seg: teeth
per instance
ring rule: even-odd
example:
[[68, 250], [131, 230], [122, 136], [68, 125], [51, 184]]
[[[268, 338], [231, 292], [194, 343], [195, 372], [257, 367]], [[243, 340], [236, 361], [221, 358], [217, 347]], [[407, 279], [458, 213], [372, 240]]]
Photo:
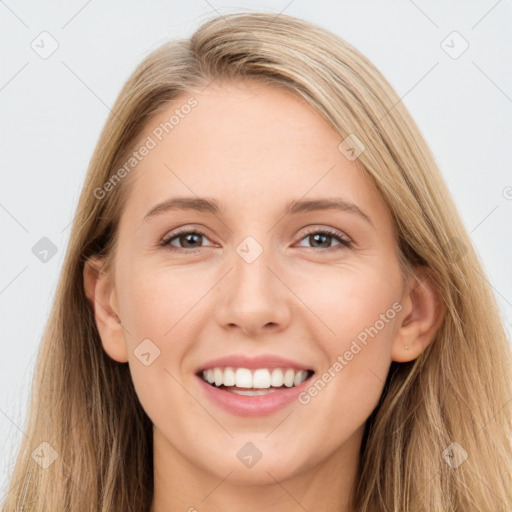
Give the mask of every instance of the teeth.
[[222, 383], [218, 385], [222, 384], [226, 386], [235, 386], [235, 381], [236, 383], [235, 377], [235, 373], [233, 369], [231, 368], [226, 368], [223, 373]]
[[271, 386], [279, 387], [283, 385], [283, 371], [279, 368], [272, 370], [271, 381]]
[[295, 373], [292, 369], [287, 369], [284, 375], [284, 385], [287, 387], [291, 387], [293, 386]]
[[223, 373], [221, 369], [219, 368], [215, 368], [214, 371], [214, 375], [215, 379], [214, 381], [216, 386], [220, 386], [222, 384], [223, 380]]
[[236, 387], [243, 388], [252, 388], [252, 374], [250, 370], [243, 368], [239, 368], [236, 370], [235, 377]]
[[[203, 371], [202, 376], [205, 381], [218, 387], [222, 385], [229, 387], [233, 387], [260, 390], [285, 386], [290, 387], [297, 386], [306, 380], [308, 373], [306, 370], [295, 370], [291, 368], [285, 369], [280, 368], [268, 369], [264, 368], [251, 371], [250, 369], [244, 368], [233, 368], [229, 367], [225, 368], [216, 367]], [[237, 390], [237, 394], [245, 394], [249, 395], [262, 394], [266, 394], [266, 392], [258, 392]]]
[[231, 390], [233, 393], [241, 395], [250, 396], [257, 396], [269, 394], [274, 392], [278, 390], [276, 389], [270, 388], [272, 389], [259, 389], [241, 390], [235, 389], [237, 390]]
[[265, 369], [257, 369], [252, 376], [252, 387], [255, 388], [265, 389], [270, 387], [271, 383], [271, 377], [269, 371]]
[[306, 380], [307, 376], [307, 372], [304, 370], [300, 370], [302, 371], [297, 372], [294, 377], [293, 384], [295, 386], [297, 386], [305, 380]]

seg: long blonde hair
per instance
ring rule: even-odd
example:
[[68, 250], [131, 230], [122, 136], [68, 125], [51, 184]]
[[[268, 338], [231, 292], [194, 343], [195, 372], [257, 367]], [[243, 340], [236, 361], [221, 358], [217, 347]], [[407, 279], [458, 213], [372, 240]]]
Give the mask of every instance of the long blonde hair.
[[381, 73], [359, 52], [337, 36], [302, 19], [267, 13], [237, 13], [208, 20], [188, 39], [168, 42], [147, 56], [124, 85], [99, 138], [81, 194], [57, 291], [38, 355], [27, 427], [3, 508], [4, 512], [25, 511], [148, 511], [153, 497], [152, 425], [137, 399], [127, 364], [116, 363], [104, 352], [83, 284], [84, 261], [94, 253], [107, 257], [107, 267], [114, 253], [118, 223], [132, 178], [126, 178], [100, 200], [96, 193], [124, 163], [147, 121], [176, 97], [207, 86], [212, 80], [250, 78], [292, 91], [313, 106], [340, 135], [340, 142], [352, 133], [366, 146], [357, 160], [377, 186], [391, 213], [398, 236], [402, 267], [411, 273], [417, 264], [429, 267], [445, 307], [446, 315], [431, 345], [412, 363], [392, 363], [381, 401], [367, 422], [361, 453], [360, 475], [356, 495], [358, 512], [466, 511], [495, 512], [512, 510], [511, 406], [512, 388], [510, 348], [497, 305], [480, 263], [429, 148], [403, 103]]

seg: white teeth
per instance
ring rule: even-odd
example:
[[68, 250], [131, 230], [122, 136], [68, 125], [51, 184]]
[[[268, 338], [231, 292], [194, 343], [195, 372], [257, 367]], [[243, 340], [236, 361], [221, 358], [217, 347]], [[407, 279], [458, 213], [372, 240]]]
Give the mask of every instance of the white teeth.
[[303, 370], [301, 370], [295, 374], [293, 382], [293, 385], [296, 386], [303, 382], [307, 377], [307, 372]]
[[232, 389], [230, 390], [231, 392], [239, 395], [252, 396], [257, 396], [269, 394], [274, 392], [278, 390], [276, 389], [270, 388], [268, 389], [254, 389], [246, 390]]
[[[218, 387], [222, 385], [226, 387], [233, 387], [249, 389], [275, 391], [269, 388], [290, 387], [297, 386], [306, 380], [308, 373], [306, 370], [295, 370], [291, 368], [285, 369], [280, 368], [268, 369], [264, 368], [251, 371], [250, 369], [244, 368], [235, 368], [229, 367], [225, 368], [217, 367], [202, 371], [202, 376], [205, 381]], [[247, 392], [240, 390], [235, 390], [239, 394], [251, 395], [260, 394], [265, 394], [268, 392]]]
[[223, 380], [222, 384], [226, 386], [235, 386], [235, 381], [236, 383], [235, 377], [235, 373], [233, 369], [231, 368], [225, 368], [223, 374]]
[[223, 371], [219, 368], [215, 368], [214, 370], [215, 384], [216, 386], [220, 386], [222, 384], [223, 380]]
[[236, 387], [243, 388], [252, 388], [252, 376], [251, 371], [245, 368], [237, 368], [235, 375], [236, 383]]
[[271, 384], [271, 380], [269, 371], [265, 369], [257, 369], [252, 376], [252, 388], [260, 388], [262, 389], [269, 388]]
[[295, 373], [293, 370], [294, 369], [287, 369], [284, 375], [284, 385], [287, 387], [291, 387], [293, 386]]
[[284, 383], [283, 378], [283, 371], [279, 368], [277, 368], [272, 371], [271, 380], [271, 386], [277, 387], [281, 387]]

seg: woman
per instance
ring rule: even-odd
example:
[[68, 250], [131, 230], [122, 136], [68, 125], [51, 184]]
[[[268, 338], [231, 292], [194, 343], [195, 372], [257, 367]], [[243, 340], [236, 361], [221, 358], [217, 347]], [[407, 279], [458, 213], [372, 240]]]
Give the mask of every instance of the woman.
[[510, 350], [496, 303], [469, 238], [433, 158], [416, 125], [386, 80], [365, 57], [337, 36], [302, 20], [282, 14], [233, 14], [206, 22], [189, 39], [167, 43], [146, 58], [125, 84], [99, 139], [83, 188], [55, 301], [39, 354], [28, 427], [3, 510], [160, 511], [168, 510], [434, 511], [503, 511], [512, 509], [510, 430], [512, 386]]

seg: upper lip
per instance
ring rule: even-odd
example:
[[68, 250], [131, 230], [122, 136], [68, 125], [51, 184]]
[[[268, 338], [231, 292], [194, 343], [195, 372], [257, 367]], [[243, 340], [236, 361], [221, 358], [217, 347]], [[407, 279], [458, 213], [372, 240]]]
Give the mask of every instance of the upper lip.
[[265, 368], [291, 368], [299, 370], [311, 370], [311, 368], [305, 365], [293, 360], [276, 355], [270, 354], [264, 354], [250, 357], [250, 356], [242, 354], [232, 354], [208, 361], [196, 369], [196, 373], [217, 367], [228, 367], [254, 369]]

